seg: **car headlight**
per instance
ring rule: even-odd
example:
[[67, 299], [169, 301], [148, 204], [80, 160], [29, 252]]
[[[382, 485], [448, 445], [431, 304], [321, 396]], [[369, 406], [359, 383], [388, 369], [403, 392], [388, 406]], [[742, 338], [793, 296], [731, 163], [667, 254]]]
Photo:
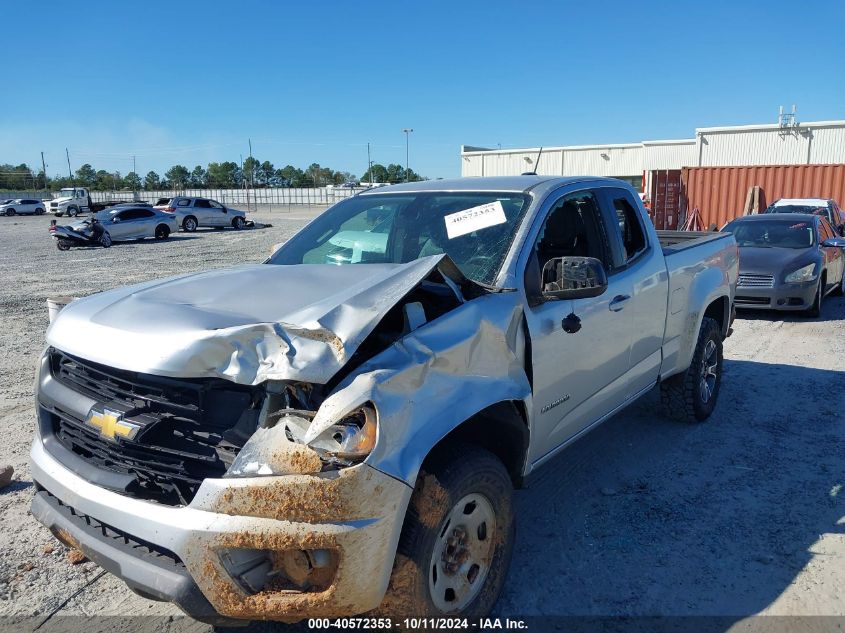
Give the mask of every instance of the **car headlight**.
[[812, 263], [802, 267], [786, 275], [784, 279], [785, 283], [799, 283], [813, 280], [817, 276], [815, 272], [816, 264]]
[[372, 406], [365, 405], [349, 413], [338, 422], [329, 427], [307, 445], [317, 451], [324, 460], [342, 465], [348, 465], [362, 461], [370, 454], [375, 446], [377, 437], [377, 418], [375, 410]]

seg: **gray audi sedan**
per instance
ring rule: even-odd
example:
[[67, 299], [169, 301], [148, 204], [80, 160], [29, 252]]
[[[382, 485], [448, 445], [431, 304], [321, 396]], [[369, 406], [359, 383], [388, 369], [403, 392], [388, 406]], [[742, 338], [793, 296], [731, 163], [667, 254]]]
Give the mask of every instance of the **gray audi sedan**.
[[745, 308], [802, 311], [809, 316], [818, 317], [825, 297], [829, 294], [845, 294], [845, 240], [837, 236], [827, 219], [819, 215], [784, 213], [767, 213], [742, 217], [727, 224], [721, 231], [733, 233], [740, 252], [739, 276], [735, 300], [736, 308]]

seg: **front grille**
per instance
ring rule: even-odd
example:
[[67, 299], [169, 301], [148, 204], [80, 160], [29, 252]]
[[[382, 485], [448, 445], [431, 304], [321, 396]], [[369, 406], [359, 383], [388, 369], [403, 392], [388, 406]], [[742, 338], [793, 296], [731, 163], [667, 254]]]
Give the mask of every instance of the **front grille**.
[[736, 295], [735, 300], [736, 304], [763, 305], [769, 305], [771, 300], [767, 297], [753, 297]]
[[772, 288], [774, 285], [774, 276], [772, 275], [741, 273], [740, 272], [738, 280], [737, 287], [766, 288]]
[[[56, 350], [50, 350], [51, 372], [55, 379], [73, 390], [96, 400], [98, 409], [104, 408], [121, 413], [123, 419], [140, 427], [133, 440], [119, 437], [114, 440], [104, 438], [97, 429], [86, 423], [85, 416], [65, 410], [59, 405], [46, 407], [52, 421], [52, 432], [64, 447], [98, 468], [133, 477], [133, 482], [123, 493], [172, 505], [188, 504], [205, 478], [223, 476], [228, 465], [221, 457], [219, 448], [229, 430], [241, 420], [256, 420], [262, 394], [259, 388], [241, 386], [219, 379], [176, 379], [114, 369], [77, 358]], [[227, 444], [230, 454], [237, 449]]]

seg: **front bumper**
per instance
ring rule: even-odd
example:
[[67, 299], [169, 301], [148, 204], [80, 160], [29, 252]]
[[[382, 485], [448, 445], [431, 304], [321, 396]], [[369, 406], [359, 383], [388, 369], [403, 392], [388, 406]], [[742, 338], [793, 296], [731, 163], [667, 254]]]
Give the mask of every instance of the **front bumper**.
[[[404, 515], [412, 488], [364, 464], [350, 468], [332, 476], [304, 475], [234, 479], [206, 479], [189, 507], [171, 507], [132, 498], [100, 488], [66, 468], [47, 452], [38, 436], [31, 449], [32, 475], [38, 489], [32, 505], [32, 514], [65, 543], [80, 549], [92, 560], [126, 581], [131, 588], [147, 597], [174, 602], [188, 614], [205, 621], [216, 621], [218, 614], [229, 618], [295, 621], [307, 617], [330, 617], [352, 615], [377, 607], [387, 587]], [[267, 552], [275, 554], [328, 551], [336, 563], [329, 583], [318, 591], [265, 588], [252, 592], [235, 576], [229, 561], [241, 552]]]
[[812, 306], [818, 285], [818, 280], [794, 284], [783, 284], [777, 285], [772, 288], [754, 288], [738, 286], [736, 290], [735, 303], [736, 307], [742, 309], [760, 309], [790, 311], [806, 310]]

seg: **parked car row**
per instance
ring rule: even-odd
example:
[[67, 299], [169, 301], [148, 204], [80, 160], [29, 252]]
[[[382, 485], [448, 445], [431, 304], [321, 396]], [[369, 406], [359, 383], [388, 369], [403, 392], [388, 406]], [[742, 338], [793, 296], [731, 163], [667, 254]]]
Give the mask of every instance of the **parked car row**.
[[811, 317], [820, 316], [824, 298], [831, 294], [845, 294], [845, 225], [845, 216], [834, 200], [812, 199], [783, 199], [770, 206], [764, 213], [742, 217], [728, 223], [721, 231], [734, 234], [740, 253], [739, 275], [735, 300], [736, 307], [785, 311], [800, 311]]
[[66, 226], [58, 226], [55, 219], [50, 227], [50, 234], [56, 240], [59, 250], [67, 250], [73, 246], [92, 246], [97, 245], [108, 247], [114, 242], [154, 238], [162, 241], [181, 229], [187, 232], [194, 232], [199, 226], [221, 229], [228, 227], [238, 230], [248, 227], [244, 211], [226, 207], [217, 201], [195, 197], [161, 198], [155, 206], [145, 203], [121, 203], [99, 212], [88, 218]]

